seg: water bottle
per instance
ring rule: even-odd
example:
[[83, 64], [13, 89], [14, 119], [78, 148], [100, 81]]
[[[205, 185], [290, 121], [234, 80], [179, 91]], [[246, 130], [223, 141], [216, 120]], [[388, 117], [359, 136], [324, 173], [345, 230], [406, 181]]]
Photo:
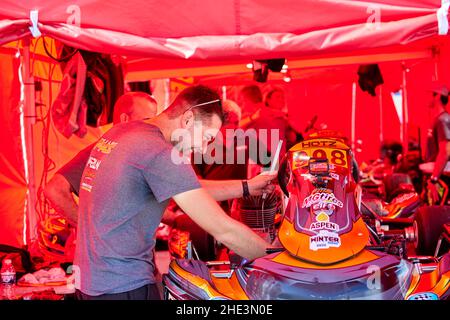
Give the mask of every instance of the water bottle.
[[16, 278], [16, 272], [12, 263], [12, 259], [4, 259], [0, 273], [1, 278], [1, 282], [4, 284], [15, 284]]

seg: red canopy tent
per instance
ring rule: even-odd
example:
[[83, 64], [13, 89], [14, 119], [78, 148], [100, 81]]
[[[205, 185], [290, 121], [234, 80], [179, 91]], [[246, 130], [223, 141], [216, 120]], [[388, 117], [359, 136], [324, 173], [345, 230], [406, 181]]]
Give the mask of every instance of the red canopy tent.
[[292, 1], [286, 0], [274, 2], [269, 0], [257, 1], [205, 1], [191, 0], [182, 2], [173, 0], [159, 1], [112, 1], [86, 0], [77, 2], [52, 0], [17, 1], [5, 0], [0, 11], [0, 44], [30, 36], [30, 18], [32, 10], [38, 12], [34, 27], [43, 34], [62, 41], [75, 47], [93, 51], [163, 58], [204, 59], [272, 58], [287, 57], [320, 53], [334, 53], [369, 48], [378, 48], [390, 45], [405, 44], [438, 34], [440, 24], [442, 34], [447, 32], [444, 23], [438, 23], [437, 12], [440, 7], [445, 20], [445, 1], [433, 0], [416, 0], [342, 1], [332, 0], [320, 1], [312, 0]]
[[[303, 108], [302, 122], [321, 109], [328, 113], [330, 119], [349, 112], [356, 65], [364, 63], [383, 63], [381, 70], [391, 72], [398, 69], [392, 81], [392, 88], [402, 81], [399, 61], [408, 61], [413, 74], [417, 70], [416, 78], [445, 78], [446, 61], [441, 57], [448, 56], [448, 40], [447, 35], [449, 0], [416, 0], [340, 1], [336, 0], [264, 1], [144, 1], [140, 0], [116, 1], [82, 0], [75, 4], [69, 1], [39, 0], [22, 2], [5, 0], [0, 9], [0, 41], [2, 95], [1, 100], [2, 146], [0, 152], [0, 222], [0, 243], [21, 245], [34, 237], [35, 215], [35, 186], [40, 177], [34, 177], [40, 162], [34, 158], [37, 148], [31, 145], [32, 137], [36, 144], [42, 137], [31, 120], [23, 116], [36, 107], [32, 103], [33, 88], [27, 82], [32, 75], [47, 80], [45, 92], [50, 105], [52, 98], [49, 88], [58, 87], [58, 70], [51, 70], [53, 63], [39, 48], [36, 40], [31, 42], [32, 49], [30, 55], [29, 39], [42, 35], [85, 50], [126, 55], [128, 80], [190, 76], [202, 76], [201, 81], [215, 85], [250, 81], [251, 74], [245, 65], [255, 59], [287, 58], [292, 77], [299, 79], [287, 90], [293, 94], [309, 85], [308, 111]], [[326, 104], [334, 103], [337, 110], [344, 106], [345, 112], [326, 109]], [[371, 106], [374, 102], [363, 97], [361, 104]], [[387, 93], [380, 101], [388, 104], [390, 97]], [[328, 90], [328, 98], [323, 99], [324, 87]], [[95, 139], [97, 132], [91, 134], [90, 142]], [[73, 139], [68, 144], [82, 145]], [[332, 77], [329, 67], [335, 67]], [[296, 96], [291, 94], [292, 106]], [[10, 44], [18, 39], [24, 42]], [[293, 109], [293, 117], [299, 114]], [[411, 67], [418, 63], [420, 68]]]

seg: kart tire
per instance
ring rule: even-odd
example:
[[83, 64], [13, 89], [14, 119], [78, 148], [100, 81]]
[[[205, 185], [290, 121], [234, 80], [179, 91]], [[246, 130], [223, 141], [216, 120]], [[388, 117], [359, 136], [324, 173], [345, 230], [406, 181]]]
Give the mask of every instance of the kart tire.
[[439, 237], [442, 233], [444, 224], [450, 222], [450, 206], [425, 206], [427, 207], [422, 207], [416, 212], [413, 224], [416, 235], [416, 239], [414, 245], [417, 254], [433, 256], [436, 248]]
[[[207, 261], [216, 260], [215, 242], [214, 238], [201, 228], [190, 218], [184, 214], [176, 218], [174, 228], [185, 231], [188, 231], [190, 235], [190, 239], [194, 248], [198, 255], [198, 258], [203, 261]], [[193, 253], [194, 258], [196, 258], [195, 253]]]

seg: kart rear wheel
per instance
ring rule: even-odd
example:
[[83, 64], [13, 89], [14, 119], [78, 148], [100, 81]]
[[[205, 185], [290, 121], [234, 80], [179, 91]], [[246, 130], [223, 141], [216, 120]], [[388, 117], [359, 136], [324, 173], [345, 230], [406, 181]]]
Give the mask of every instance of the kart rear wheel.
[[433, 256], [436, 248], [437, 242], [443, 230], [443, 224], [450, 222], [450, 206], [429, 206], [427, 207], [422, 207], [416, 212], [413, 224], [416, 234], [416, 238], [414, 245], [417, 254]]

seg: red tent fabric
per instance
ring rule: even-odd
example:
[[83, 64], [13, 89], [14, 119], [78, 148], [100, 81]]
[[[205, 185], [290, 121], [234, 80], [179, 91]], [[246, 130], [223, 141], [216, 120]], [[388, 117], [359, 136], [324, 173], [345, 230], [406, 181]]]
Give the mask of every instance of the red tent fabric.
[[[126, 1], [112, 0], [108, 1], [92, 0], [67, 1], [55, 0], [31, 0], [27, 1], [3, 0], [0, 9], [0, 45], [32, 36], [30, 28], [33, 24], [30, 17], [32, 11], [36, 10], [38, 18], [32, 30], [75, 47], [92, 51], [121, 54], [130, 58], [129, 71], [137, 74], [139, 70], [155, 70], [147, 66], [162, 64], [160, 59], [165, 59], [161, 74], [177, 63], [188, 68], [193, 59], [200, 66], [223, 62], [223, 71], [234, 69], [238, 74], [245, 65], [226, 68], [226, 64], [265, 58], [289, 58], [291, 67], [301, 70], [303, 64], [321, 66], [339, 55], [350, 61], [355, 51], [381, 55], [398, 49], [411, 50], [420, 43], [414, 50], [429, 50], [438, 33], [446, 34], [448, 0], [381, 0], [371, 1], [349, 0], [257, 0], [189, 0], [183, 1], [169, 0], [159, 1], [130, 0]], [[1, 128], [2, 138], [0, 153], [0, 221], [8, 221], [0, 223], [0, 242], [15, 245], [23, 244], [27, 184], [21, 155], [19, 118], [17, 113], [20, 85], [17, 79], [17, 59], [10, 55], [0, 61], [2, 85], [0, 99], [0, 122], [8, 124]], [[312, 93], [304, 102], [306, 106], [315, 105], [308, 109], [311, 114], [301, 113], [302, 121], [306, 121], [319, 107], [317, 100], [330, 109], [324, 109], [324, 121], [338, 119], [349, 112], [351, 83], [344, 83], [337, 74], [333, 77], [343, 88], [332, 91], [324, 98], [321, 92], [324, 88], [318, 86], [308, 91], [303, 87], [291, 87], [292, 92], [299, 88]], [[318, 54], [327, 58], [314, 62], [296, 61], [292, 58], [318, 57]], [[374, 103], [363, 97], [366, 115]], [[355, 63], [377, 58], [375, 56], [361, 57]], [[340, 105], [332, 105], [338, 101], [348, 109], [342, 109]], [[30, 226], [27, 231], [32, 234], [36, 230]], [[143, 61], [136, 58], [158, 58]], [[427, 68], [427, 79], [432, 76]], [[386, 105], [390, 97], [385, 95]], [[189, 68], [188, 73], [192, 75], [193, 70]], [[37, 142], [36, 151], [41, 146]], [[48, 77], [41, 75], [41, 80]]]
[[25, 209], [25, 202], [27, 187], [21, 142], [19, 109], [20, 87], [18, 76], [18, 60], [10, 55], [0, 54], [0, 81], [1, 85], [0, 104], [0, 134], [1, 138], [0, 149], [0, 243], [16, 246], [23, 244], [24, 223]]
[[342, 52], [359, 49], [376, 48], [396, 44], [406, 44], [438, 33], [437, 11], [441, 6], [441, 0], [386, 0], [370, 1], [348, 0], [307, 0], [297, 1], [245, 0], [235, 1], [195, 0], [179, 1], [175, 0], [155, 1], [129, 0], [125, 2], [117, 0], [108, 1], [88, 0], [74, 2], [55, 0], [43, 0], [27, 1], [5, 0], [0, 9], [0, 45], [30, 35], [30, 11], [37, 10], [39, 18], [37, 26], [42, 34], [55, 38], [73, 46], [93, 51], [152, 57], [199, 59], [233, 59], [245, 57], [260, 58], [291, 57], [315, 53]]

